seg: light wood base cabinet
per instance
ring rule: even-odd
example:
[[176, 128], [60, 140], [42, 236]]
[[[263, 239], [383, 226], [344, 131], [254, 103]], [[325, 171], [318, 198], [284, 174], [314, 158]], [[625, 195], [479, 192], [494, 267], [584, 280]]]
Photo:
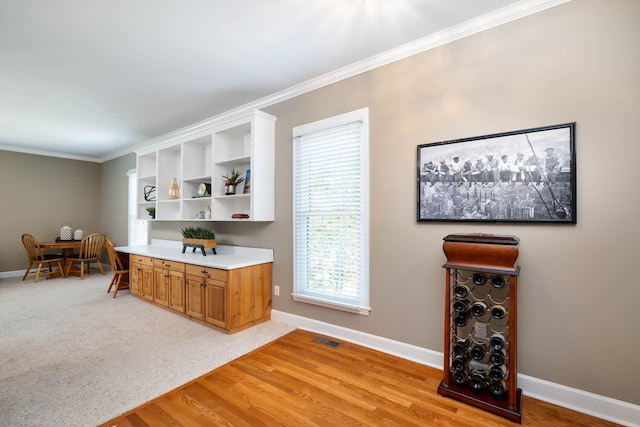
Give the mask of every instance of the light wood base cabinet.
[[172, 309], [181, 313], [185, 313], [185, 287], [184, 283], [185, 279], [185, 264], [182, 263], [153, 258], [154, 272], [154, 302]]
[[231, 333], [241, 330], [270, 319], [271, 309], [272, 275], [272, 263], [266, 263], [237, 269], [225, 270], [191, 264], [186, 264], [130, 254], [131, 283], [131, 293], [159, 306], [164, 307], [200, 323]]
[[130, 257], [130, 289], [132, 294], [149, 300], [153, 300], [153, 258], [132, 254]]

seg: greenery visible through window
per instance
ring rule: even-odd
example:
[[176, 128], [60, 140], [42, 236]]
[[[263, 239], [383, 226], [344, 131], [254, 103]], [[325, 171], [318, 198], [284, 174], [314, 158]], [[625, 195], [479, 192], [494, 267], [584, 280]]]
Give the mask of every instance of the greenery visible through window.
[[364, 314], [369, 314], [368, 250], [368, 110], [364, 109], [294, 128], [294, 300]]

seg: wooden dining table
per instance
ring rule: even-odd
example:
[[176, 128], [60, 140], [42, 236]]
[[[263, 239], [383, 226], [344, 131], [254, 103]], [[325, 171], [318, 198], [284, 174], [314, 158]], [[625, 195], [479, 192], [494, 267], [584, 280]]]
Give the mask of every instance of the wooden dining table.
[[[62, 263], [63, 268], [65, 268], [68, 258], [68, 257], [74, 253], [74, 250], [79, 249], [81, 245], [82, 240], [55, 240], [57, 241], [43, 242], [39, 242], [39, 247], [43, 249], [53, 249], [61, 251], [63, 260]], [[80, 269], [74, 266], [73, 266], [69, 273], [78, 276], [80, 275]], [[61, 276], [64, 277], [64, 275], [58, 270], [57, 270], [47, 278], [48, 279]]]

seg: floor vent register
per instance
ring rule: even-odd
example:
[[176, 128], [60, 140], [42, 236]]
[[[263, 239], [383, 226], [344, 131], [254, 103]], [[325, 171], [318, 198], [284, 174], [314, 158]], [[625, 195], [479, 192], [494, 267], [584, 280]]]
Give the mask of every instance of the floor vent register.
[[343, 344], [340, 342], [336, 341], [320, 336], [317, 337], [313, 339], [313, 343], [314, 342], [328, 346], [333, 348], [337, 348], [341, 346]]

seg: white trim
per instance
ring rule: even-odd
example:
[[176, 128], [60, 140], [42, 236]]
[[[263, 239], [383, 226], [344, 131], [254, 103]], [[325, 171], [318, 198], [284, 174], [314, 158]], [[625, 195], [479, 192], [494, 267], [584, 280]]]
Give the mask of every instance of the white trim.
[[570, 409], [630, 427], [638, 427], [640, 418], [640, 406], [630, 403], [559, 384], [522, 374], [518, 374], [518, 384], [525, 395]]
[[[368, 316], [371, 310], [370, 303], [369, 258], [370, 249], [369, 244], [369, 220], [370, 216], [369, 193], [369, 171], [370, 167], [369, 148], [369, 108], [366, 107], [294, 127], [292, 131], [294, 146], [293, 154], [294, 178], [292, 183], [293, 199], [292, 207], [294, 220], [292, 224], [293, 228], [294, 266], [294, 292], [292, 296], [294, 301], [301, 302]], [[361, 202], [354, 212], [359, 218], [360, 227], [358, 233], [361, 242], [358, 248], [361, 264], [357, 274], [358, 278], [357, 296], [346, 297], [321, 291], [314, 292], [307, 288], [306, 280], [300, 280], [300, 276], [308, 273], [307, 268], [299, 267], [298, 247], [308, 247], [308, 240], [300, 241], [298, 227], [300, 218], [306, 218], [307, 212], [302, 213], [298, 212], [299, 204], [299, 196], [298, 185], [301, 178], [305, 173], [298, 170], [298, 157], [301, 140], [305, 135], [320, 131], [327, 131], [342, 126], [352, 127], [355, 133], [356, 122], [360, 133], [358, 143], [360, 164], [358, 184], [361, 190], [359, 194]], [[355, 168], [356, 164], [353, 160], [347, 167]], [[352, 142], [354, 148], [356, 140], [354, 136]]]
[[[22, 269], [24, 270], [17, 270], [0, 272], [0, 279], [17, 277], [21, 277], [25, 274], [26, 270], [27, 269]], [[25, 279], [25, 283], [30, 281], [33, 282], [35, 276], [31, 276], [36, 273], [37, 269], [33, 268], [35, 269], [32, 269], [29, 276]], [[96, 264], [94, 268], [97, 268], [97, 263], [92, 263], [92, 265]], [[110, 265], [103, 262], [102, 265]]]
[[[518, 385], [525, 395], [599, 418], [630, 427], [640, 427], [640, 406], [630, 403], [544, 380], [518, 373]], [[327, 335], [334, 338], [341, 339], [435, 368], [443, 370], [443, 353], [385, 338], [359, 331], [300, 316], [272, 309], [271, 316], [272, 320], [294, 326], [301, 329]]]
[[121, 149], [98, 159], [94, 158], [86, 158], [42, 151], [28, 150], [8, 145], [0, 146], [0, 149], [96, 162], [102, 163], [157, 144], [210, 129], [217, 125], [222, 121], [232, 120], [237, 117], [296, 97], [351, 77], [458, 40], [568, 2], [572, 0], [523, 0], [518, 2], [416, 40], [350, 65], [338, 69], [241, 106], [162, 136], [127, 147]]
[[19, 277], [25, 274], [26, 269], [24, 270], [20, 270], [8, 271], [0, 272], [0, 279], [5, 278]]
[[367, 333], [343, 327], [276, 310], [271, 310], [271, 320], [287, 324], [306, 330], [328, 335], [335, 338], [343, 339], [352, 343], [360, 345], [377, 350], [409, 360], [442, 370], [443, 364], [443, 354], [439, 352], [408, 344]]
[[103, 157], [99, 161], [104, 162], [156, 144], [208, 129], [218, 125], [220, 121], [232, 120], [237, 117], [296, 97], [351, 77], [455, 41], [565, 3], [572, 0], [524, 0], [443, 30], [350, 65], [338, 69], [241, 106], [162, 136], [127, 147]]
[[365, 315], [369, 315], [371, 309], [369, 306], [365, 307], [344, 303], [338, 301], [330, 300], [323, 298], [314, 298], [310, 296], [302, 294], [292, 293], [292, 297], [294, 301], [306, 303], [320, 306], [324, 307], [348, 312], [352, 313]]
[[[0, 150], [36, 155], [40, 155], [50, 157], [62, 158], [64, 159], [85, 161], [89, 162], [102, 163], [104, 160], [100, 158], [80, 156], [63, 153], [49, 151], [43, 150], [26, 148], [18, 146], [0, 144]], [[129, 149], [125, 154], [131, 153], [131, 149]]]

